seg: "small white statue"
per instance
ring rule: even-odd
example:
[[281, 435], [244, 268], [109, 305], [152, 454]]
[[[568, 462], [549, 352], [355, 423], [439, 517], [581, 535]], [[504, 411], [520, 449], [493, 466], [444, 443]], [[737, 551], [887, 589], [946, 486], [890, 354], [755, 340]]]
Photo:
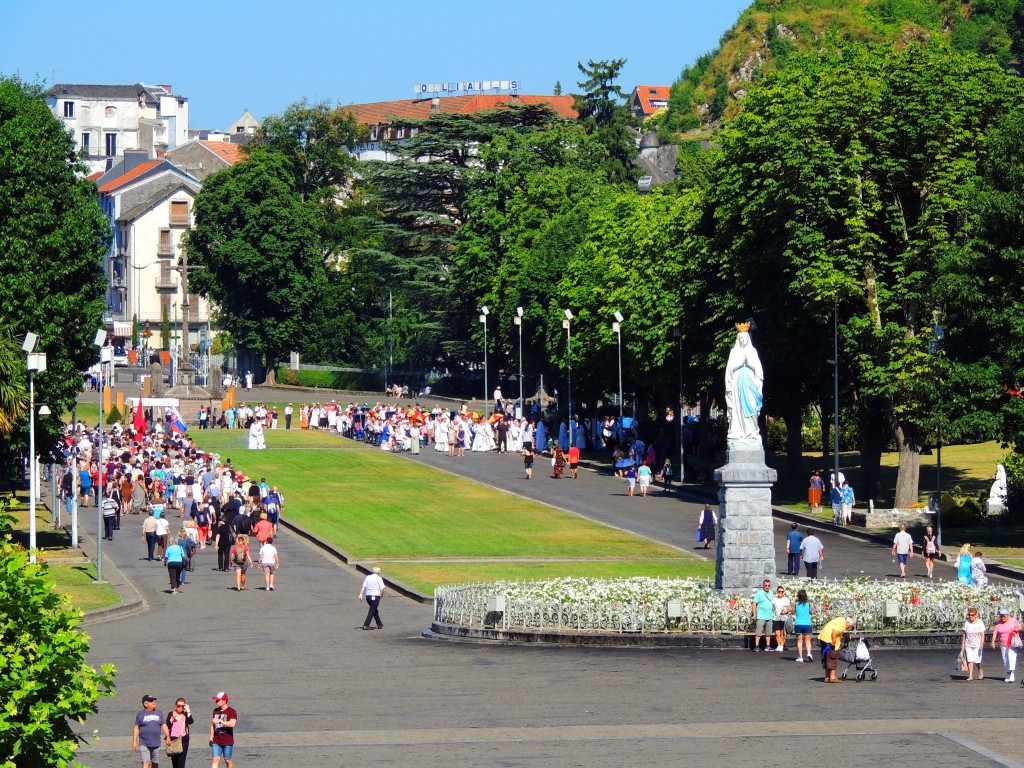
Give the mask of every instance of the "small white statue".
[[1007, 488], [1007, 480], [1006, 471], [1004, 465], [1000, 463], [997, 467], [995, 479], [991, 487], [987, 507], [988, 514], [998, 513], [1006, 511]]
[[763, 369], [757, 352], [750, 341], [750, 322], [736, 324], [737, 334], [735, 345], [730, 352], [725, 373], [725, 388], [728, 422], [727, 438], [729, 442], [745, 442], [760, 444], [760, 436], [758, 418], [763, 402]]

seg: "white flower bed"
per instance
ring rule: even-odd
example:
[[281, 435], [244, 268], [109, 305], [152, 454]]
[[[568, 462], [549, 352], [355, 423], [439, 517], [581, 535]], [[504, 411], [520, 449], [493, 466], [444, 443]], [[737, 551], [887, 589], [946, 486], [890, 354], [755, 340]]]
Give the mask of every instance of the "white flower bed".
[[[435, 622], [475, 627], [594, 632], [751, 632], [751, 593], [731, 593], [715, 590], [709, 580], [636, 577], [616, 580], [570, 578], [535, 582], [496, 582], [438, 587], [435, 593]], [[859, 632], [876, 633], [911, 632], [960, 632], [968, 605], [976, 606], [987, 627], [994, 624], [1000, 607], [1018, 615], [1018, 591], [991, 586], [985, 588], [965, 586], [955, 582], [918, 583], [884, 582], [863, 578], [838, 581], [791, 578], [779, 581], [794, 602], [799, 588], [808, 592], [815, 629], [837, 615], [854, 616]], [[488, 612], [488, 598], [504, 597], [504, 612]], [[888, 600], [898, 605], [898, 617], [886, 618], [882, 608]], [[669, 602], [680, 602], [682, 617], [668, 619]]]

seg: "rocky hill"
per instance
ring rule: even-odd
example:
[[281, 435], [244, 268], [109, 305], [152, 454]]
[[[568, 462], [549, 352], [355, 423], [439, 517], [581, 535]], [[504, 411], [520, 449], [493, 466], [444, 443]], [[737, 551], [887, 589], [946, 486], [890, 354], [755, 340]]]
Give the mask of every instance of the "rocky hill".
[[756, 0], [721, 38], [718, 49], [703, 56], [685, 70], [673, 86], [668, 110], [652, 117], [650, 125], [665, 139], [691, 138], [717, 126], [721, 119], [736, 113], [749, 86], [774, 68], [782, 68], [794, 53], [836, 41], [892, 42], [896, 46], [915, 39], [945, 38], [954, 49], [992, 56], [1005, 67], [1015, 66], [1024, 52], [1024, 0], [839, 0]]

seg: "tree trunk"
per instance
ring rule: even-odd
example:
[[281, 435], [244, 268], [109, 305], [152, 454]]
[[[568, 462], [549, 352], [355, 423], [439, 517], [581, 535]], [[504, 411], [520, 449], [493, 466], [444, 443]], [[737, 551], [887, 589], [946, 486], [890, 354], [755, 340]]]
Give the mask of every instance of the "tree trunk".
[[918, 501], [920, 472], [921, 442], [910, 430], [906, 430], [902, 424], [896, 423], [894, 427], [894, 432], [899, 452], [899, 464], [896, 487], [894, 506], [903, 509]]
[[802, 455], [803, 451], [802, 436], [802, 415], [799, 406], [788, 408], [783, 417], [787, 428], [786, 451], [786, 459], [783, 471], [785, 477], [792, 478], [799, 478], [802, 474]]
[[880, 465], [884, 444], [882, 440], [877, 437], [877, 433], [866, 429], [861, 435], [860, 442], [860, 461], [861, 467], [859, 484], [855, 487], [857, 499], [863, 501], [873, 500], [878, 501], [881, 497]]

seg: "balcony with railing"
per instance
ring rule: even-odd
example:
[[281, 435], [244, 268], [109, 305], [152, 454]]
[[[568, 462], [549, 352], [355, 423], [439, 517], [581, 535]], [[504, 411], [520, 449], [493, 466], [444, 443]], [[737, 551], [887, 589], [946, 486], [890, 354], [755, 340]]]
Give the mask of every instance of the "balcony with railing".
[[178, 289], [178, 284], [176, 278], [172, 275], [160, 275], [155, 278], [155, 287], [158, 292], [171, 292], [176, 293]]

